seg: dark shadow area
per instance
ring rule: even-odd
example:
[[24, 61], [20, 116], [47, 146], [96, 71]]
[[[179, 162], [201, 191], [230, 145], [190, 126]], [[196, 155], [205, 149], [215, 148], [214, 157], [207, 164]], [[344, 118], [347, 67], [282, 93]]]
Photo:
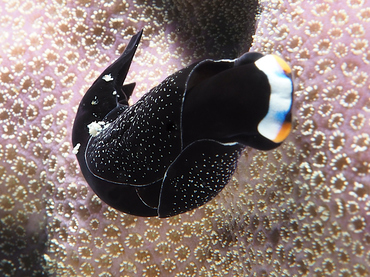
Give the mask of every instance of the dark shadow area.
[[[257, 17], [261, 12], [261, 8], [258, 0], [235, 0], [231, 1], [225, 0], [134, 0], [135, 4], [131, 4], [130, 8], [137, 17], [138, 21], [131, 29], [129, 26], [123, 34], [125, 39], [129, 38], [142, 28], [144, 28], [144, 33], [141, 43], [142, 47], [148, 47], [150, 40], [150, 36], [157, 33], [163, 26], [167, 34], [173, 33], [170, 38], [179, 46], [185, 50], [180, 53], [181, 57], [185, 57], [191, 61], [200, 60], [208, 58], [216, 59], [227, 58], [235, 58], [248, 51], [253, 41], [253, 35], [255, 34]], [[112, 9], [112, 14], [117, 14], [126, 15], [128, 7], [122, 4]], [[124, 23], [128, 26], [134, 24], [129, 20]], [[142, 20], [145, 18], [150, 19], [149, 21]]]
[[241, 54], [248, 51], [252, 43], [256, 27], [256, 18], [260, 11], [260, 7], [257, 0], [238, 0], [234, 1], [218, 0], [163, 0], [163, 4], [168, 12], [168, 17], [173, 23], [179, 39], [179, 44], [184, 48], [188, 55], [194, 55], [194, 59], [205, 58], [235, 58]]
[[46, 228], [42, 230], [40, 228], [40, 233], [34, 233], [32, 234], [21, 226], [15, 223], [8, 224], [0, 221], [0, 276], [36, 276], [34, 277], [48, 276], [44, 269], [45, 265], [45, 260], [42, 254], [46, 253], [47, 243], [47, 239]]

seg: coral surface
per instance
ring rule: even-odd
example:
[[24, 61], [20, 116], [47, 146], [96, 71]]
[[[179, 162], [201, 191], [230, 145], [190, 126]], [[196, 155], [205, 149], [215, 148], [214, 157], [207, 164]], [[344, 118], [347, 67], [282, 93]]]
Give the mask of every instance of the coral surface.
[[83, 94], [103, 69], [119, 56], [131, 36], [143, 27], [145, 33], [126, 82], [137, 82], [133, 101], [173, 72], [199, 59], [234, 57], [249, 49], [254, 29], [254, 15], [259, 11], [255, 1], [179, 1], [114, 0], [110, 1], [76, 0], [37, 1], [1, 0], [0, 5], [0, 136], [0, 276], [160, 276], [368, 276], [370, 272], [370, 200], [369, 196], [370, 162], [370, 119], [369, 72], [370, 4], [368, 0], [326, 1], [261, 1], [262, 10], [251, 50], [279, 54], [291, 63], [295, 76], [294, 131], [279, 149], [269, 152], [246, 149], [232, 181], [213, 201], [194, 211], [167, 219], [141, 218], [117, 212], [98, 199], [90, 189], [81, 174], [70, 143], [71, 128], [78, 104]]

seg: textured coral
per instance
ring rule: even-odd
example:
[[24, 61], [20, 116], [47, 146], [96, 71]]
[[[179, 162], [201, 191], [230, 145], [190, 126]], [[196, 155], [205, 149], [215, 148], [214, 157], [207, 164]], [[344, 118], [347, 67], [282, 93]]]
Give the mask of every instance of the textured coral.
[[[253, 49], [265, 52], [277, 52], [291, 62], [295, 76], [296, 95], [295, 102], [296, 128], [289, 140], [274, 153], [253, 155], [248, 166], [250, 173], [245, 177], [258, 180], [252, 181], [253, 195], [263, 199], [254, 201], [260, 218], [266, 214], [273, 228], [279, 230], [279, 239], [272, 248], [273, 261], [268, 269], [280, 275], [284, 272], [291, 274], [298, 271], [299, 275], [366, 276], [370, 274], [369, 195], [370, 165], [370, 133], [369, 118], [370, 108], [368, 68], [370, 60], [369, 42], [370, 14], [369, 1], [357, 0], [348, 0], [340, 4], [335, 1], [291, 1], [284, 3], [269, 3], [255, 38]], [[268, 248], [264, 245], [260, 248], [262, 256], [266, 256]], [[257, 188], [262, 180], [261, 189], [264, 193], [260, 196]], [[266, 259], [260, 269], [266, 268]], [[263, 163], [258, 155], [266, 159]], [[253, 252], [259, 251], [253, 246]], [[237, 176], [239, 183], [242, 177]], [[268, 163], [275, 159], [276, 163]]]
[[71, 152], [70, 131], [79, 100], [100, 72], [121, 53], [130, 36], [143, 27], [144, 35], [127, 80], [137, 82], [135, 99], [175, 70], [201, 58], [235, 56], [247, 49], [257, 6], [251, 1], [238, 1], [237, 5], [225, 4], [237, 1], [86, 1], [1, 1], [0, 8], [1, 43], [0, 56], [0, 122], [1, 126], [0, 163], [0, 276], [51, 276], [237, 276], [254, 275], [287, 276], [298, 275], [366, 276], [370, 274], [369, 197], [370, 157], [370, 107], [368, 71], [370, 60], [369, 42], [370, 6], [367, 0], [327, 1], [262, 1], [263, 10], [252, 49], [268, 53], [278, 53], [291, 62], [295, 75], [295, 127], [292, 134], [280, 149], [268, 152], [246, 149], [232, 182], [210, 203], [192, 212], [168, 219], [140, 218], [120, 213], [104, 204], [92, 193], [81, 174], [74, 156]]

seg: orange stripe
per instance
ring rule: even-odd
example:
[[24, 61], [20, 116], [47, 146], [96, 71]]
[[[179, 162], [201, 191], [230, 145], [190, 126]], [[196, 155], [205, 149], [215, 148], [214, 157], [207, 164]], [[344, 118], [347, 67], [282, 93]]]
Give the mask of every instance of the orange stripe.
[[283, 59], [276, 55], [273, 55], [273, 56], [277, 61], [286, 74], [290, 74], [291, 73], [291, 69], [290, 67]]
[[278, 143], [282, 142], [289, 134], [292, 128], [292, 126], [291, 122], [284, 122], [278, 134], [273, 141], [273, 142]]

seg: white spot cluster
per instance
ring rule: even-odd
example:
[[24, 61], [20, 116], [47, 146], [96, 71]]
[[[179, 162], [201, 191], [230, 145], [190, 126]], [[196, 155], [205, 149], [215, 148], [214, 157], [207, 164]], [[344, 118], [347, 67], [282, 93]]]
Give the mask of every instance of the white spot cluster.
[[99, 123], [90, 124], [89, 131], [93, 137], [88, 144], [86, 152], [86, 161], [89, 169], [96, 177], [115, 183], [123, 183], [137, 185], [148, 184], [163, 178], [165, 170], [181, 151], [180, 114], [184, 81], [178, 82], [179, 77], [184, 78], [180, 71], [168, 77], [159, 85], [151, 90], [132, 106], [123, 111], [107, 128], [102, 129]]
[[79, 144], [78, 142], [74, 148], [73, 147], [72, 153], [76, 155], [78, 154], [79, 150], [79, 149], [81, 146], [80, 142]]
[[92, 101], [91, 100], [91, 105], [97, 105], [99, 102], [98, 98], [96, 95]]
[[105, 75], [101, 78], [107, 82], [113, 81], [114, 80], [111, 75], [112, 74], [109, 74]]
[[[190, 159], [194, 159], [191, 167], [187, 169], [185, 165], [182, 171], [178, 173], [176, 177], [171, 179], [169, 187], [173, 187], [174, 192], [172, 205], [174, 214], [185, 211], [191, 210], [200, 206], [211, 200], [213, 198], [226, 186], [235, 170], [240, 152], [240, 146], [236, 145], [225, 152], [217, 153], [203, 152], [193, 153]], [[172, 199], [162, 199], [171, 202]]]
[[102, 131], [103, 127], [106, 124], [104, 123], [106, 122], [102, 121], [97, 122], [95, 121], [91, 123], [87, 126], [89, 130], [89, 134], [93, 137], [95, 137]]

